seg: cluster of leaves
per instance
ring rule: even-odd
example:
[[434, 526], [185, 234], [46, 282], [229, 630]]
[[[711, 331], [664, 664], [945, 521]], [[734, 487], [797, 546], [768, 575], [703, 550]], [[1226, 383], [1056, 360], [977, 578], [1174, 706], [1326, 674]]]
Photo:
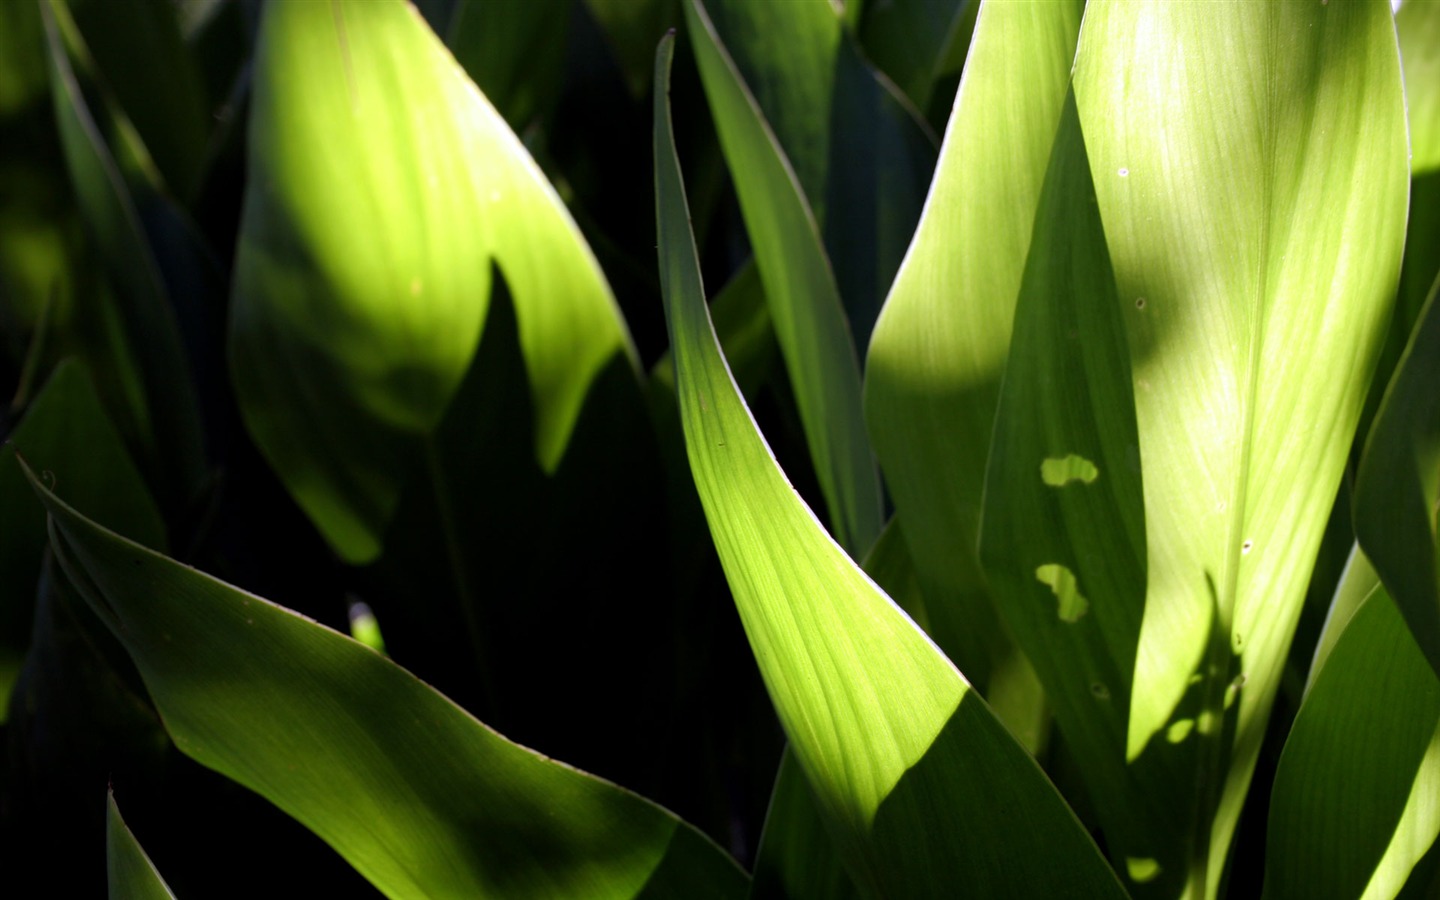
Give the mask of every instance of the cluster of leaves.
[[525, 0], [30, 0], [0, 5], [0, 383], [0, 692], [0, 851], [7, 891], [145, 896], [286, 893], [551, 897], [1141, 896], [1427, 897], [1440, 878], [1440, 3], [1372, 0], [1190, 4], [1112, 0]]

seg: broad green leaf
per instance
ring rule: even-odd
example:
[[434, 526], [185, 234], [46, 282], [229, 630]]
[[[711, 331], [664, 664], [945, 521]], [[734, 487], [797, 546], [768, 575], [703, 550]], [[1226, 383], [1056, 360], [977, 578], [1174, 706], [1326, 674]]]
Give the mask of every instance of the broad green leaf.
[[[723, 567], [767, 689], [831, 837], [854, 879], [878, 895], [913, 897], [957, 894], [1033, 896], [1124, 896], [1088, 835], [1035, 764], [938, 649], [851, 560], [794, 492], [756, 427], [732, 380], [708, 317], [675, 149], [666, 92], [657, 90], [655, 104], [656, 186], [660, 265], [680, 406], [690, 464]], [[667, 84], [674, 39], [666, 39], [657, 54], [656, 84]]]
[[175, 898], [164, 880], [122, 817], [111, 790], [107, 795], [107, 817], [106, 844], [109, 896], [113, 900], [166, 900]]
[[182, 510], [197, 496], [204, 474], [204, 457], [197, 405], [179, 333], [166, 288], [131, 195], [86, 103], [62, 42], [60, 30], [66, 10], [57, 0], [42, 3], [51, 71], [52, 95], [66, 162], [80, 208], [116, 289], [115, 302], [103, 314], [117, 319], [119, 368], [136, 374], [137, 382], [122, 407], [127, 418], [121, 425], [163, 507]]
[[229, 347], [237, 394], [248, 427], [276, 471], [337, 552], [352, 563], [373, 560], [421, 438], [434, 430], [471, 362], [485, 320], [492, 257], [501, 265], [513, 293], [533, 403], [535, 456], [547, 472], [558, 466], [590, 385], [612, 360], [632, 358], [629, 339], [603, 275], [558, 197], [506, 125], [412, 8], [401, 0], [267, 4], [257, 47], [249, 142], [249, 178], [236, 263]]
[[1427, 660], [1440, 673], [1440, 530], [1436, 519], [1440, 501], [1440, 367], [1440, 285], [1437, 279], [1397, 368], [1365, 447], [1356, 484], [1355, 527], [1361, 547], [1393, 597]]
[[[893, 87], [866, 62], [827, 0], [759, 4], [742, 0], [710, 0], [704, 5], [718, 38], [775, 139], [817, 221], [856, 346], [866, 347], [877, 314], [912, 237], [935, 164], [935, 139]], [[749, 177], [742, 168], [733, 173], [737, 184]], [[722, 131], [735, 125], [721, 118], [716, 124]]]
[[1064, 107], [1018, 297], [1007, 371], [1000, 397], [990, 457], [980, 549], [994, 599], [1017, 642], [1033, 662], [1098, 814], [1115, 867], [1129, 876], [1131, 891], [1142, 896], [1176, 896], [1186, 877], [1186, 829], [1175, 827], [1174, 809], [1185, 807], [1194, 789], [1172, 777], [1173, 764], [1125, 765], [1126, 724], [1135, 651], [1144, 607], [1144, 522], [1141, 479], [1134, 453], [1136, 426], [1124, 324], [1073, 97]]
[[566, 58], [566, 34], [569, 24], [571, 0], [530, 0], [524, 3], [499, 3], [488, 0], [459, 0], [446, 42], [462, 67], [514, 130], [522, 130], [538, 115], [547, 111], [558, 97], [563, 80]]
[[18, 453], [33, 466], [47, 473], [73, 503], [97, 520], [126, 531], [150, 547], [165, 547], [164, 525], [124, 444], [106, 415], [84, 364], [71, 360], [59, 364], [0, 449], [0, 507], [5, 521], [0, 531], [0, 722], [5, 721], [5, 704], [31, 637], [31, 620], [46, 539], [44, 512], [30, 499], [31, 492], [14, 458]]
[[1015, 307], [1039, 195], [1066, 90], [1082, 3], [987, 3], [980, 11], [963, 85], [956, 100], [924, 216], [876, 326], [867, 361], [865, 400], [866, 421], [925, 593], [931, 632], [966, 674], [995, 701], [993, 685], [1019, 664], [988, 599], [976, 551], [986, 461]]
[[1412, 175], [1419, 175], [1440, 169], [1440, 5], [1426, 0], [1412, 0], [1402, 4], [1395, 18], [1403, 66], [1410, 134]]
[[717, 847], [666, 811], [618, 787], [551, 761], [506, 740], [394, 663], [347, 637], [137, 545], [88, 521], [32, 479], [51, 516], [51, 545], [70, 578], [131, 655], [177, 747], [197, 761], [258, 792], [320, 836], [389, 897], [561, 897], [727, 897], [743, 895], [747, 878]]
[[1316, 677], [1288, 737], [1272, 789], [1266, 855], [1265, 896], [1271, 898], [1363, 898], [1369, 900], [1394, 897], [1440, 833], [1440, 682], [1406, 629], [1406, 625], [1383, 588], [1378, 586], [1352, 615]]
[[1407, 174], [1404, 108], [1394, 27], [1384, 0], [1361, 3], [1128, 4], [1103, 1], [1089, 3], [1075, 66], [1074, 88], [1128, 336], [1144, 487], [1147, 598], [1132, 683], [1126, 754], [1132, 761], [1183, 717], [1182, 702], [1196, 688], [1202, 709], [1192, 781], [1199, 786], [1190, 873], [1192, 891], [1213, 897], [1251, 775], [1310, 574], [1388, 322], [1403, 241]]
[[804, 193], [755, 97], [751, 94], [699, 0], [682, 0], [692, 42], [725, 155], [733, 174], [778, 341], [784, 357], [834, 534], [852, 554], [861, 555], [880, 532], [882, 511], [878, 475], [864, 431], [860, 405], [860, 368], [834, 277], [820, 239], [817, 222]]

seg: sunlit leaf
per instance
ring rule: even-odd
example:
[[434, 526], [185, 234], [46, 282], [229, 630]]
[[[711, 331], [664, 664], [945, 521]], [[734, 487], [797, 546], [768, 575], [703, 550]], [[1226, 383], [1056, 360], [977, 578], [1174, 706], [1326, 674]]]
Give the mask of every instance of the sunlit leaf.
[[485, 320], [492, 258], [499, 262], [513, 294], [534, 409], [534, 454], [547, 471], [559, 464], [590, 384], [610, 362], [631, 355], [628, 336], [599, 267], [555, 194], [516, 138], [413, 9], [401, 0], [267, 4], [256, 54], [246, 201], [236, 262], [230, 344], [236, 390], [248, 427], [283, 481], [339, 553], [353, 563], [373, 559], [421, 437], [435, 429], [470, 363]]
[[[707, 313], [672, 134], [666, 91], [655, 92], [655, 149], [660, 268], [690, 466], [739, 612], [770, 696], [832, 838], [852, 876], [876, 894], [895, 896], [952, 896], [958, 892], [1024, 896], [1124, 896], [1091, 840], [1041, 772], [944, 656], [830, 538], [781, 473], [733, 383]], [[656, 84], [667, 83], [674, 40], [665, 40], [657, 57]]]
[[882, 525], [879, 481], [861, 418], [859, 364], [835, 281], [819, 235], [818, 225], [803, 188], [757, 103], [730, 57], [699, 0], [683, 0], [689, 31], [725, 155], [734, 176], [773, 323], [799, 407], [800, 416], [834, 533], [842, 545], [858, 556], [870, 546]]
[[115, 535], [83, 518], [30, 477], [51, 516], [51, 544], [70, 578], [132, 656], [175, 744], [187, 755], [256, 791], [316, 833], [389, 897], [565, 897], [729, 897], [743, 894], [747, 879], [722, 851], [676, 817], [629, 792], [533, 753], [504, 739], [389, 660], [347, 637]]
[[1403, 66], [1410, 134], [1412, 173], [1417, 176], [1440, 168], [1440, 5], [1426, 0], [1413, 0], [1402, 4], [1395, 17]]
[[1139, 440], [1135, 453], [1144, 470], [1146, 602], [1132, 683], [1126, 755], [1132, 760], [1178, 725], [1186, 696], [1198, 694], [1196, 766], [1191, 778], [1198, 788], [1190, 865], [1192, 891], [1214, 895], [1252, 772], [1310, 575], [1388, 322], [1403, 241], [1407, 174], [1404, 107], [1394, 26], [1384, 0], [1362, 3], [1131, 4], [1090, 2], [1075, 64], [1074, 87], [1128, 339]]
[[926, 596], [931, 632], [973, 682], [985, 686], [993, 702], [1006, 681], [1024, 681], [1028, 668], [1019, 661], [998, 622], [981, 576], [976, 549], [986, 460], [1019, 288], [1037, 205], [1067, 85], [1082, 3], [987, 4], [980, 12], [963, 86], [956, 100], [924, 216], [875, 329], [867, 360], [865, 402], [867, 423]]

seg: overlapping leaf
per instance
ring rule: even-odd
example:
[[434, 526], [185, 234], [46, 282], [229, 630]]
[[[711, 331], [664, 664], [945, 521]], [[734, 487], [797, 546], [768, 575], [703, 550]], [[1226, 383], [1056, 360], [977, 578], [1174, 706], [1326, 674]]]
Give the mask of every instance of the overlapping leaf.
[[1265, 885], [1267, 898], [1387, 898], [1396, 896], [1440, 831], [1440, 683], [1383, 587], [1376, 587], [1353, 612], [1318, 673], [1286, 741], [1271, 795]]
[[88, 521], [32, 479], [51, 516], [51, 542], [67, 574], [132, 656], [175, 744], [189, 756], [258, 792], [324, 839], [389, 897], [564, 897], [734, 897], [744, 893], [747, 878], [721, 850], [673, 815], [618, 787], [547, 759], [504, 739], [392, 662], [347, 637], [137, 545]]
[[1305, 589], [1388, 320], [1403, 240], [1407, 170], [1404, 108], [1394, 28], [1387, 3], [1126, 4], [1102, 1], [1089, 4], [1075, 67], [1074, 88], [1128, 337], [1144, 488], [1147, 596], [1132, 685], [1126, 754], [1133, 760], [1181, 721], [1187, 695], [1198, 696], [1197, 800], [1190, 871], [1192, 889], [1213, 896], [1251, 774]]
[[1082, 3], [988, 4], [982, 8], [924, 216], [875, 329], [868, 356], [865, 391], [867, 423], [925, 593], [932, 632], [973, 682], [984, 685], [1007, 679], [1018, 664], [991, 607], [979, 569], [976, 548], [986, 460], [1014, 311], [1037, 205], [1065, 93], [1083, 4]]
[[1437, 507], [1440, 503], [1440, 300], [1440, 283], [1437, 279], [1404, 352], [1368, 439], [1356, 484], [1355, 528], [1359, 542], [1405, 618], [1418, 645], [1435, 670], [1440, 673], [1440, 529], [1437, 525]]
[[629, 340], [603, 275], [557, 196], [506, 125], [409, 5], [399, 0], [337, 0], [331, 3], [288, 3], [267, 5], [257, 50], [247, 193], [237, 258], [231, 325], [231, 354], [237, 394], [251, 432], [292, 493], [341, 555], [354, 563], [372, 560], [421, 437], [435, 429], [469, 365], [485, 320], [492, 257], [500, 262], [514, 298], [534, 411], [534, 454], [547, 471], [558, 465], [590, 385], [609, 362], [630, 355]]
[[[729, 374], [706, 310], [664, 91], [656, 91], [655, 149], [660, 264], [681, 410], [691, 468], [735, 601], [773, 702], [841, 857], [856, 880], [882, 896], [952, 896], [960, 890], [977, 894], [1123, 896], [1123, 892], [1086, 833], [1035, 764], [934, 645], [858, 568], [798, 498], [770, 454]], [[665, 40], [657, 58], [656, 83], [667, 83], [674, 40]]]
[[882, 516], [878, 476], [864, 431], [860, 407], [860, 368], [836, 283], [820, 239], [817, 221], [799, 180], [699, 0], [684, 0], [686, 19], [724, 151], [735, 180], [775, 330], [796, 395], [800, 416], [834, 532], [842, 545], [856, 555], [863, 554], [881, 530]]

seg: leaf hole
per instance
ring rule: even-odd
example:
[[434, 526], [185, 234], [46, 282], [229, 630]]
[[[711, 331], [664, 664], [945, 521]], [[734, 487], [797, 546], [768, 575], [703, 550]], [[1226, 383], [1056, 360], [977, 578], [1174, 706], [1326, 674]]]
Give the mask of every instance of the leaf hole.
[[1048, 458], [1042, 461], [1041, 468], [1042, 479], [1048, 486], [1061, 487], [1072, 481], [1079, 481], [1086, 484], [1094, 482], [1098, 476], [1098, 468], [1086, 458], [1073, 454], [1060, 458]]
[[1079, 592], [1076, 578], [1071, 570], [1060, 564], [1052, 563], [1039, 566], [1035, 572], [1037, 580], [1049, 586], [1058, 601], [1058, 615], [1061, 621], [1073, 623], [1079, 620], [1088, 610], [1088, 600]]

